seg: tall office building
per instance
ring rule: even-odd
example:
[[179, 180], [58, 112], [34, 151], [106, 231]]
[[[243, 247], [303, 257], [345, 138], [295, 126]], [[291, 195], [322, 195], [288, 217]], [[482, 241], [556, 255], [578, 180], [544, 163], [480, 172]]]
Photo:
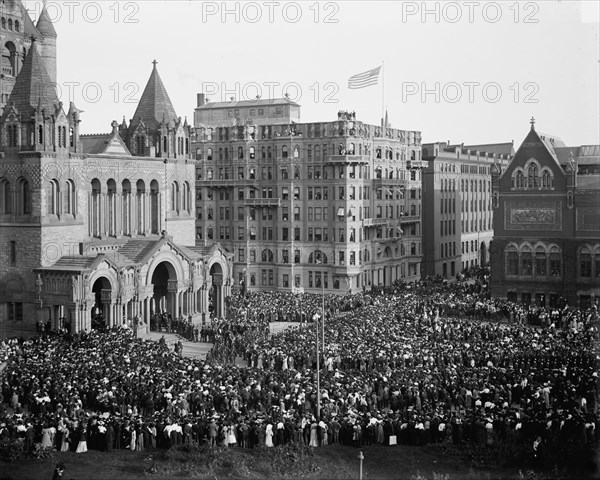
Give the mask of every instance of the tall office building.
[[217, 127], [196, 124], [196, 139], [191, 143], [197, 159], [197, 236], [197, 244], [202, 245], [217, 241], [234, 254], [234, 275], [237, 281], [252, 289], [343, 292], [356, 291], [376, 285], [389, 285], [396, 280], [418, 280], [421, 274], [421, 132], [365, 124], [357, 119], [354, 113], [339, 111], [337, 121], [312, 123], [285, 123], [266, 125], [241, 125]]
[[448, 142], [423, 144], [423, 158], [427, 165], [423, 172], [423, 269], [424, 275], [439, 275], [445, 278], [452, 278], [463, 271], [489, 262], [489, 248], [493, 233], [491, 198], [491, 167], [495, 161], [502, 167], [507, 166], [514, 151], [512, 142], [477, 146], [452, 145]]

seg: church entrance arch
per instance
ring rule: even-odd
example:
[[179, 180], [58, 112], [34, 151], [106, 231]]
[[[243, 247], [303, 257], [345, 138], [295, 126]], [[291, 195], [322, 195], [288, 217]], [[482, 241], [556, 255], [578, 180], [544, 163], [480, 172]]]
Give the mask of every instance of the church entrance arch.
[[220, 264], [217, 262], [210, 267], [210, 274], [212, 279], [212, 283], [209, 290], [209, 311], [212, 318], [220, 318], [224, 316], [223, 305], [223, 270]]
[[170, 314], [172, 319], [179, 317], [179, 311], [177, 299], [177, 295], [178, 281], [176, 269], [169, 261], [162, 261], [155, 268], [151, 278], [151, 281], [154, 286], [154, 290], [151, 305], [151, 314]]
[[93, 329], [103, 330], [110, 326], [110, 315], [112, 299], [112, 287], [108, 278], [102, 276], [96, 279], [92, 288], [92, 292], [94, 295], [94, 304], [91, 311], [91, 325]]

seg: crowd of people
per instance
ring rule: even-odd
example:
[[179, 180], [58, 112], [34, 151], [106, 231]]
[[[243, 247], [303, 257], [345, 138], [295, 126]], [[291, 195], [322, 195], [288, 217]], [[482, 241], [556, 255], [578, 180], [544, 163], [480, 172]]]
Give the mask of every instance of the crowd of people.
[[[394, 286], [346, 296], [302, 295], [250, 292], [231, 299], [228, 319], [217, 320], [197, 333], [201, 339], [215, 342], [207, 360], [184, 358], [164, 344], [136, 339], [130, 330], [94, 331], [73, 337], [55, 336], [3, 343], [7, 364], [2, 374], [0, 440], [19, 442], [29, 451], [35, 443], [71, 451], [127, 449], [134, 451], [184, 444], [232, 445], [246, 448], [267, 447], [296, 442], [315, 447], [336, 444], [355, 445], [396, 443], [418, 445], [447, 441], [486, 445], [503, 444], [564, 443], [584, 446], [600, 439], [598, 412], [599, 317], [596, 307], [583, 311], [575, 308], [537, 309], [549, 318], [541, 328], [520, 320], [523, 306], [492, 300], [479, 283], [425, 281], [417, 284]], [[269, 319], [284, 319], [303, 311], [305, 322], [274, 335], [269, 334]], [[508, 322], [486, 322], [485, 313], [493, 308], [505, 312]], [[316, 382], [316, 333], [319, 337], [320, 390]]]

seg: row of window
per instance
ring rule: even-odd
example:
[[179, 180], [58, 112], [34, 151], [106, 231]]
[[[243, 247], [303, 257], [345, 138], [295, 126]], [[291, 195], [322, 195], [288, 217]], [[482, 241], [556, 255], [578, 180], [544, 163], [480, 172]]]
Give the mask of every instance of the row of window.
[[20, 30], [20, 24], [19, 20], [14, 20], [14, 21], [10, 18], [1, 17], [0, 21], [2, 29], [7, 29], [11, 31], [19, 32]]
[[[369, 166], [360, 167], [355, 165], [340, 165], [336, 167], [331, 166], [307, 165], [307, 179], [334, 179], [357, 178], [371, 179]], [[286, 180], [290, 179], [289, 170], [288, 166], [277, 167], [269, 166], [262, 166], [260, 180]], [[376, 179], [406, 180], [407, 172], [401, 168], [393, 169], [378, 167], [374, 170]], [[237, 167], [237, 179], [233, 175], [233, 167], [218, 167], [218, 180], [246, 180], [246, 167]], [[248, 180], [259, 180], [257, 166], [250, 166], [247, 168]], [[293, 180], [301, 180], [301, 166], [295, 166], [293, 172]], [[207, 168], [206, 173], [206, 180], [216, 180], [214, 168]], [[411, 170], [408, 176], [412, 181], [420, 180], [420, 171]], [[202, 169], [197, 169], [197, 179], [202, 181]], [[277, 178], [277, 170], [279, 170], [279, 178]]]
[[[293, 232], [293, 241], [324, 242], [334, 242], [345, 243], [347, 237], [349, 242], [363, 242], [363, 229], [358, 229], [358, 237], [352, 227], [348, 234], [346, 228], [338, 228], [310, 227], [306, 228], [306, 235], [302, 236], [300, 227], [294, 227]], [[236, 241], [245, 241], [247, 236], [250, 241], [262, 240], [267, 241], [281, 241], [285, 242], [292, 241], [289, 227], [282, 227], [280, 238], [276, 238], [278, 229], [271, 227], [262, 227], [262, 234], [259, 239], [256, 227], [251, 227], [247, 231], [246, 227], [238, 226]], [[414, 236], [419, 234], [418, 226], [411, 225], [403, 229], [397, 226], [383, 227], [379, 226], [374, 229], [364, 229], [364, 241], [379, 239], [386, 239], [399, 238], [406, 234], [406, 236]], [[204, 239], [203, 234], [205, 227], [207, 240], [215, 240], [215, 227], [211, 226], [204, 227], [196, 226], [196, 237], [200, 240]], [[232, 227], [226, 226], [218, 226], [219, 240], [232, 240]]]
[[526, 163], [525, 168], [516, 168], [512, 175], [512, 189], [549, 189], [553, 188], [554, 179], [551, 171], [548, 167], [541, 168], [541, 175], [540, 172], [540, 166], [535, 160], [531, 160]]
[[492, 229], [492, 218], [491, 216], [486, 219], [484, 218], [476, 218], [466, 219], [461, 221], [462, 232], [465, 233], [480, 232]]

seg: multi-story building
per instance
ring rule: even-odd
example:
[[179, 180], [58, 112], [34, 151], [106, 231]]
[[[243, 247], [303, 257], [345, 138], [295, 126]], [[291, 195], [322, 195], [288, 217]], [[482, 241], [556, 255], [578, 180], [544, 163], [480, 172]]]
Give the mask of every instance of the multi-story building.
[[285, 98], [265, 99], [258, 97], [253, 100], [236, 101], [233, 96], [229, 102], [208, 102], [204, 93], [198, 93], [197, 98], [197, 106], [194, 113], [194, 126], [199, 127], [229, 127], [239, 125], [270, 125], [283, 124], [288, 125], [300, 122], [300, 105], [286, 97]]
[[245, 125], [213, 128], [198, 126], [192, 147], [197, 155], [197, 241], [199, 245], [216, 240], [234, 254], [234, 276], [251, 289], [343, 292], [354, 291], [376, 285], [389, 285], [398, 279], [415, 280], [421, 276], [421, 133], [365, 124], [357, 120], [354, 113], [339, 112], [337, 122], [266, 125]]
[[109, 325], [119, 325], [130, 319], [138, 319], [148, 325], [150, 314], [167, 311], [174, 316], [185, 315], [199, 321], [210, 312], [221, 315], [231, 286], [231, 257], [216, 244], [209, 249], [195, 246], [195, 203], [193, 197], [195, 162], [190, 155], [189, 128], [175, 113], [155, 65], [130, 125], [112, 122], [112, 132], [100, 135], [80, 135], [81, 114], [72, 102], [66, 113], [48, 70], [48, 60], [33, 46], [28, 52], [0, 120], [0, 334], [9, 336], [33, 334], [37, 321], [52, 322], [53, 328], [69, 324], [73, 331], [87, 330], [99, 316]]
[[51, 82], [56, 83], [56, 40], [57, 36], [46, 7], [43, 8], [35, 26], [21, 1], [12, 0], [0, 2], [0, 44], [2, 51], [0, 58], [0, 111], [4, 108], [15, 84], [16, 78], [22, 69], [26, 57], [32, 45], [32, 40], [44, 62]]
[[[450, 145], [448, 141], [428, 144], [423, 144], [423, 158], [427, 165], [423, 172], [423, 275], [439, 275], [446, 278], [453, 277], [463, 271], [475, 266], [484, 265], [489, 262], [488, 251], [493, 235], [491, 200], [491, 167], [495, 161], [506, 167], [513, 152], [512, 142], [480, 146]], [[482, 146], [489, 150], [483, 151]]]
[[492, 268], [491, 287], [493, 295], [513, 301], [544, 306], [556, 306], [564, 302], [586, 308], [600, 297], [600, 145], [590, 145], [568, 147], [558, 138], [536, 132], [533, 118], [530, 130], [507, 169], [492, 167], [492, 201], [494, 212], [494, 237], [491, 250]]

